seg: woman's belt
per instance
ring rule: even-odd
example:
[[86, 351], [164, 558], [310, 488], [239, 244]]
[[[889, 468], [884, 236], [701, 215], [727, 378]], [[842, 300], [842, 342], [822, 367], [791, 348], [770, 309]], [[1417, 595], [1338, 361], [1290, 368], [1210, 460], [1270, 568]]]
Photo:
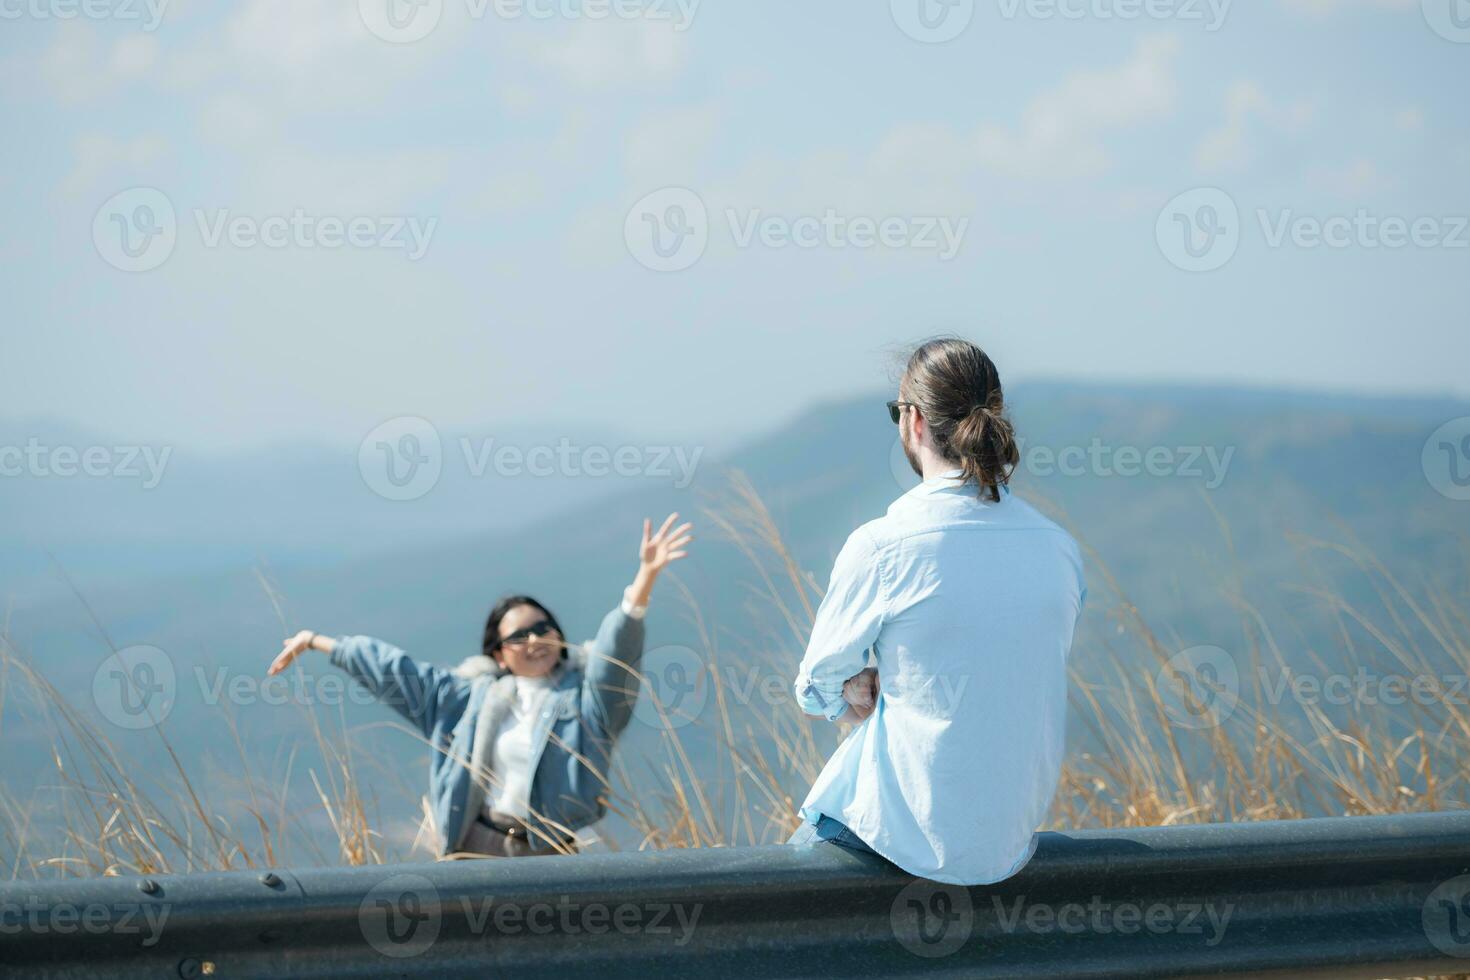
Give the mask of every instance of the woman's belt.
[[572, 847], [575, 843], [575, 836], [545, 826], [532, 828], [522, 818], [494, 811], [487, 814], [482, 811], [477, 817], [477, 821], [486, 827], [533, 850], [553, 850]]

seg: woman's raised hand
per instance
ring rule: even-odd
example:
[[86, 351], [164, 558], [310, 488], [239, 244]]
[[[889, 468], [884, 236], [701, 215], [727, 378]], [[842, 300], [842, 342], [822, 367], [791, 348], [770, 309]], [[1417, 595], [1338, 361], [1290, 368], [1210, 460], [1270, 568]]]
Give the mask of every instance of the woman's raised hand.
[[335, 641], [309, 630], [303, 630], [283, 641], [283, 648], [273, 661], [267, 671], [268, 676], [277, 674], [284, 670], [302, 653], [308, 649], [315, 649], [330, 653], [335, 646]]
[[678, 516], [677, 511], [666, 518], [656, 533], [652, 532], [652, 525], [649, 519], [644, 519], [639, 552], [640, 565], [634, 581], [625, 591], [625, 597], [634, 607], [643, 607], [647, 605], [655, 581], [659, 573], [670, 563], [686, 556], [688, 544], [692, 541], [691, 529], [693, 523], [686, 522], [677, 527], [673, 526]]
[[671, 562], [687, 555], [686, 547], [693, 538], [689, 532], [693, 523], [686, 522], [676, 528], [671, 526], [678, 516], [676, 512], [669, 515], [656, 533], [651, 534], [651, 519], [644, 520], [640, 553], [640, 565], [656, 574]]

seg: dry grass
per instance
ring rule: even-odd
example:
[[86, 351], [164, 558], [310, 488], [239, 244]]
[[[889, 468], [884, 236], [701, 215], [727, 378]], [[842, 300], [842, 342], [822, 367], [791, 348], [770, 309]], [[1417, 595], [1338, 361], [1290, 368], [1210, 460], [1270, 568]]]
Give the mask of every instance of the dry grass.
[[[1073, 672], [1074, 718], [1082, 719], [1086, 749], [1068, 758], [1049, 822], [1055, 828], [1117, 827], [1390, 813], [1463, 807], [1470, 760], [1470, 705], [1461, 678], [1470, 677], [1470, 624], [1461, 605], [1430, 589], [1417, 596], [1380, 564], [1340, 545], [1303, 540], [1304, 551], [1329, 551], [1352, 562], [1379, 598], [1370, 612], [1323, 588], [1306, 589], [1339, 627], [1336, 660], [1313, 654], [1306, 677], [1352, 679], [1366, 666], [1372, 679], [1394, 676], [1421, 681], [1421, 694], [1398, 706], [1354, 703], [1329, 712], [1320, 698], [1295, 699], [1270, 685], [1297, 676], [1262, 613], [1237, 596], [1244, 646], [1239, 699], [1220, 724], [1188, 728], [1170, 721], [1180, 688], [1167, 685], [1176, 648], [1163, 643], [1095, 554], [1092, 603], [1107, 610], [1114, 640], [1106, 649], [1076, 650], [1073, 663], [1104, 659], [1106, 683]], [[788, 698], [765, 712], [732, 712], [720, 654], [702, 626], [724, 779], [690, 769], [677, 728], [668, 735], [662, 772], [667, 790], [659, 810], [628, 800], [622, 812], [653, 846], [761, 843], [784, 838], [796, 825], [796, 801], [785, 790], [809, 786], [831, 752], [831, 726], [805, 717]], [[730, 496], [708, 516], [750, 559], [757, 581], [753, 596], [771, 633], [754, 648], [779, 651], [762, 668], [788, 680], [806, 640], [821, 589], [794, 559], [754, 488], [737, 477]], [[701, 802], [718, 787], [733, 800], [723, 809]]]
[[[1470, 731], [1466, 694], [1444, 679], [1470, 675], [1470, 626], [1463, 603], [1429, 589], [1410, 589], [1359, 550], [1303, 540], [1302, 549], [1351, 561], [1379, 597], [1371, 610], [1356, 606], [1329, 589], [1305, 589], [1338, 630], [1333, 655], [1312, 654], [1314, 675], [1350, 674], [1365, 664], [1428, 680], [1428, 696], [1398, 707], [1351, 705], [1339, 711], [1268, 697], [1258, 678], [1281, 675], [1290, 662], [1265, 616], [1242, 598], [1237, 598], [1245, 656], [1239, 705], [1223, 725], [1190, 729], [1169, 722], [1170, 693], [1159, 688], [1173, 654], [1096, 558], [1091, 604], [1107, 611], [1106, 639], [1074, 652], [1074, 663], [1091, 664], [1090, 678], [1074, 675], [1074, 717], [1082, 718], [1081, 750], [1068, 759], [1050, 823], [1058, 829], [1293, 818], [1323, 814], [1371, 814], [1464, 807]], [[6, 641], [0, 638], [0, 724], [8, 697], [29, 698], [48, 724], [56, 783], [23, 800], [0, 788], [0, 854], [11, 877], [184, 872], [262, 866], [297, 859], [294, 849], [306, 846], [314, 863], [371, 864], [400, 858], [376, 829], [360, 758], [342, 718], [309, 709], [312, 799], [293, 807], [284, 788], [299, 760], [289, 759], [282, 787], [259, 780], [227, 709], [223, 720], [234, 734], [239, 757], [228, 773], [187, 771], [161, 725], [151, 730], [173, 768], [142, 781], [103, 732]], [[809, 631], [821, 588], [791, 555], [771, 515], [749, 483], [736, 477], [727, 496], [706, 517], [746, 555], [754, 575], [749, 598], [766, 632], [729, 654], [686, 592], [691, 619], [703, 648], [708, 705], [695, 720], [675, 717], [644, 684], [644, 696], [667, 723], [656, 754], [631, 760], [615, 753], [614, 771], [603, 775], [611, 820], [626, 823], [643, 849], [727, 846], [781, 841], [796, 827], [798, 798], [824, 765], [839, 733], [801, 714], [789, 697], [751, 705], [750, 689], [730, 684], [734, 676], [777, 678], [785, 690]], [[40, 833], [31, 809], [45, 795], [61, 815], [60, 830]], [[336, 855], [313, 849], [303, 824], [326, 822], [337, 843]], [[226, 818], [211, 803], [209, 789], [226, 786], [246, 802]], [[707, 751], [694, 764], [693, 740]]]

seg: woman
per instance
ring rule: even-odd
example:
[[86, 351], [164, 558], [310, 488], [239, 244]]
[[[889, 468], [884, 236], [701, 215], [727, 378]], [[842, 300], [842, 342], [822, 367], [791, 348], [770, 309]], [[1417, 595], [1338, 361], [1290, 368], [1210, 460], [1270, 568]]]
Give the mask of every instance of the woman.
[[506, 596], [490, 611], [480, 652], [452, 671], [416, 661], [389, 644], [363, 636], [327, 637], [306, 629], [286, 640], [268, 673], [279, 674], [307, 649], [320, 651], [415, 725], [432, 744], [430, 794], [441, 853], [509, 856], [574, 851], [574, 832], [603, 817], [605, 778], [614, 742], [627, 724], [638, 694], [638, 668], [644, 645], [643, 617], [657, 575], [670, 563], [686, 556], [692, 523], [673, 526], [678, 514], [670, 514], [655, 534], [644, 520], [639, 569], [620, 602], [603, 620], [596, 638], [583, 648], [568, 644], [554, 615], [529, 596]]

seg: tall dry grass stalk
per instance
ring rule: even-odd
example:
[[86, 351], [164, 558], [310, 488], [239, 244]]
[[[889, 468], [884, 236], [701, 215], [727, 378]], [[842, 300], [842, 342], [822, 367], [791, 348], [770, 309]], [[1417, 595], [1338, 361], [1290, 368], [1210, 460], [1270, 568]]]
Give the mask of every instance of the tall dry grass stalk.
[[[356, 768], [346, 727], [304, 707], [319, 762], [307, 772], [318, 794], [309, 806], [296, 810], [287, 804], [294, 750], [282, 786], [270, 786], [258, 777], [227, 699], [222, 701], [219, 722], [227, 727], [238, 756], [231, 767], [185, 767], [165, 724], [154, 725], [134, 736], [153, 739], [170, 764], [163, 772], [144, 772], [96, 720], [80, 710], [14, 646], [7, 631], [0, 632], [0, 720], [11, 696], [28, 704], [46, 730], [55, 784], [38, 787], [25, 799], [16, 798], [11, 787], [0, 782], [0, 857], [11, 878], [59, 874], [70, 876], [183, 873], [281, 865], [293, 858], [291, 843], [304, 847], [316, 865], [382, 863], [384, 858]], [[300, 832], [304, 822], [324, 818], [339, 841], [335, 858], [318, 848], [314, 834]], [[243, 806], [223, 807], [213, 800], [215, 789], [245, 799]], [[118, 651], [94, 616], [94, 623], [112, 654]], [[280, 615], [275, 590], [261, 580]]]
[[[1333, 655], [1308, 650], [1309, 672], [1321, 676], [1375, 664], [1427, 680], [1429, 696], [1400, 707], [1353, 706], [1341, 711], [1269, 697], [1259, 678], [1301, 672], [1300, 657], [1288, 657], [1265, 614], [1237, 595], [1244, 657], [1239, 705], [1221, 725], [1193, 728], [1172, 723], [1167, 680], [1175, 650], [1160, 638], [1095, 554], [1091, 605], [1102, 608], [1110, 626], [1074, 652], [1074, 750], [1066, 763], [1050, 823], [1059, 829], [1402, 812], [1464, 806], [1470, 734], [1466, 696], [1448, 678], [1470, 676], [1470, 628], [1465, 604], [1431, 588], [1411, 589], [1359, 550], [1304, 539], [1302, 549], [1347, 559], [1372, 586], [1378, 601], [1369, 610], [1328, 588], [1304, 588], [1336, 628]], [[40, 835], [32, 810], [37, 798], [17, 799], [0, 786], [0, 859], [11, 876], [189, 872], [299, 861], [302, 847], [314, 863], [369, 864], [402, 858], [377, 831], [353, 736], [343, 721], [306, 707], [316, 761], [309, 769], [315, 796], [299, 806], [287, 805], [293, 754], [282, 785], [270, 787], [257, 778], [232, 716], [225, 712], [240, 757], [228, 776], [187, 772], [161, 726], [154, 731], [173, 769], [143, 780], [101, 730], [7, 642], [0, 638], [0, 725], [8, 694], [24, 691], [40, 708], [49, 730], [62, 831]], [[745, 584], [758, 634], [728, 651], [687, 590], [682, 593], [703, 652], [706, 708], [691, 719], [658, 702], [655, 686], [642, 684], [646, 706], [662, 720], [657, 751], [634, 760], [622, 749], [603, 779], [611, 821], [632, 829], [613, 833], [647, 849], [744, 845], [781, 841], [796, 827], [799, 796], [818, 774], [842, 733], [802, 714], [789, 697], [752, 705], [750, 686], [731, 684], [732, 677], [773, 679], [788, 689], [820, 599], [820, 585], [792, 554], [771, 514], [749, 482], [736, 474], [727, 495], [710, 506], [706, 518], [747, 558], [753, 581]], [[221, 817], [204, 788], [230, 784], [245, 801], [243, 821]], [[303, 826], [325, 822], [337, 843], [335, 855], [316, 848]], [[261, 580], [286, 630], [278, 592]], [[426, 834], [410, 850], [420, 858], [431, 853]], [[381, 774], [412, 794], [401, 774]]]

